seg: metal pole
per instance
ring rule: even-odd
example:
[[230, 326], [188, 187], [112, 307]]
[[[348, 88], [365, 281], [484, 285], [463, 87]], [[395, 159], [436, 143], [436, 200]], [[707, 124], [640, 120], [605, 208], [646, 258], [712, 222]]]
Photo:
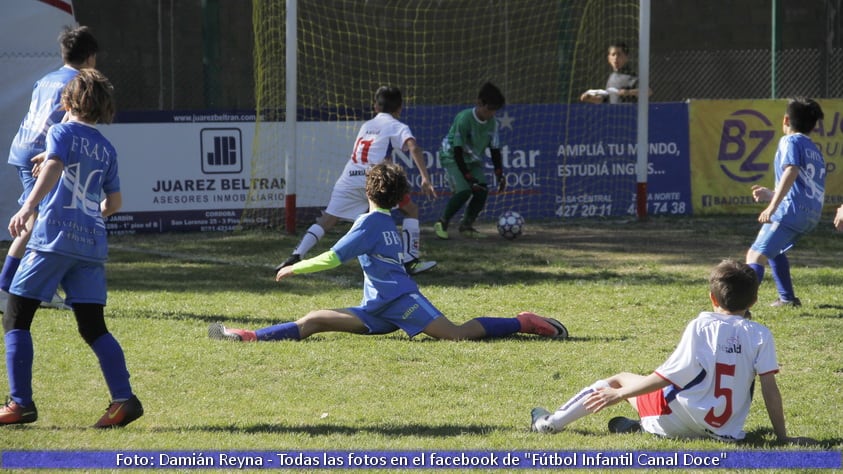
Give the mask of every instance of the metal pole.
[[297, 110], [297, 0], [286, 0], [286, 98], [285, 102], [286, 108], [285, 112], [286, 132], [285, 178], [286, 182], [285, 209], [285, 228], [289, 234], [295, 233], [296, 219], [296, 170], [297, 148], [296, 138]]
[[636, 165], [637, 187], [636, 191], [637, 201], [637, 214], [639, 220], [647, 220], [647, 180], [649, 144], [648, 135], [649, 89], [650, 25], [650, 0], [640, 0], [639, 15], [639, 70], [637, 115], [637, 160]]
[[779, 42], [780, 44], [781, 33], [779, 9], [779, 0], [772, 0], [771, 25], [772, 34], [771, 41], [771, 99], [777, 99], [777, 54], [780, 47]]

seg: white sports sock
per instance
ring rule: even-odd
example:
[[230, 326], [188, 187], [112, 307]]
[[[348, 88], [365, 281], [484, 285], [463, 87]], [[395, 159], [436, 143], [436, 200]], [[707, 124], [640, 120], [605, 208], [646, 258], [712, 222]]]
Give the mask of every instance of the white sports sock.
[[404, 256], [405, 262], [419, 258], [420, 234], [419, 220], [415, 218], [404, 218], [402, 225], [402, 232], [404, 251]]
[[590, 394], [600, 388], [608, 388], [611, 386], [604, 380], [600, 380], [582, 390], [561, 407], [547, 417], [547, 423], [554, 428], [555, 431], [559, 431], [569, 424], [591, 413], [584, 407], [583, 400]]
[[325, 230], [318, 224], [314, 224], [309, 227], [306, 233], [302, 238], [299, 244], [292, 253], [297, 254], [303, 258], [309, 250], [311, 250], [325, 234]]

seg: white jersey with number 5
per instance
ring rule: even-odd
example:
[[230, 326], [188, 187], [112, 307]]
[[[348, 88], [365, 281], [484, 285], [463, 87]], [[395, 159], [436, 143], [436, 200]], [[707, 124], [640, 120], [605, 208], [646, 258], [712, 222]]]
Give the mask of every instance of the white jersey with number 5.
[[765, 326], [742, 317], [702, 311], [699, 316], [688, 324], [675, 351], [655, 372], [674, 385], [665, 388], [663, 392], [670, 411], [688, 427], [704, 436], [735, 440], [744, 438], [743, 426], [749, 412], [755, 376], [778, 372], [779, 368], [772, 334]]

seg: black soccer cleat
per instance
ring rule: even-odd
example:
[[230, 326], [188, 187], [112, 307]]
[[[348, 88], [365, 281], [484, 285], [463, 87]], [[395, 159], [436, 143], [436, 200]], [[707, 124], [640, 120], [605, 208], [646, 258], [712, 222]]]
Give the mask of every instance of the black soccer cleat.
[[634, 433], [642, 431], [640, 421], [620, 416], [609, 419], [608, 428], [611, 433]]

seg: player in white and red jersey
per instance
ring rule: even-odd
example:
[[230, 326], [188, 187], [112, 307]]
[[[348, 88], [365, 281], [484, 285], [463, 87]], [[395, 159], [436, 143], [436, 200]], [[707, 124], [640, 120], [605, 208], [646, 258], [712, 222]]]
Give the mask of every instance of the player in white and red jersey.
[[[276, 267], [276, 272], [282, 268], [299, 262], [320, 239], [341, 220], [354, 221], [361, 215], [368, 212], [368, 202], [365, 192], [366, 174], [372, 166], [391, 159], [394, 149], [408, 151], [421, 174], [421, 189], [426, 195], [436, 198], [436, 193], [430, 181], [422, 150], [408, 126], [399, 120], [403, 102], [400, 90], [394, 87], [382, 86], [376, 91], [374, 108], [377, 115], [362, 125], [356, 138], [350, 158], [335, 184], [327, 207], [322, 216], [307, 231], [288, 259]], [[402, 237], [404, 249], [404, 266], [409, 274], [417, 274], [434, 267], [436, 262], [419, 260], [419, 208], [407, 194], [397, 207], [406, 216], [402, 223]]]
[[749, 319], [749, 309], [757, 298], [758, 283], [755, 271], [746, 264], [726, 259], [714, 268], [710, 277], [710, 297], [714, 311], [703, 312], [687, 325], [679, 344], [671, 356], [649, 376], [621, 373], [597, 382], [581, 391], [553, 414], [540, 407], [532, 410], [532, 430], [549, 433], [560, 431], [571, 422], [627, 399], [641, 417], [640, 422], [622, 417], [613, 418], [609, 423], [610, 432], [644, 431], [671, 438], [713, 438], [726, 441], [736, 441], [745, 438], [743, 427], [749, 413], [755, 377], [759, 376], [763, 397], [774, 432], [779, 441], [807, 444], [815, 442], [808, 438], [790, 438], [787, 434], [781, 396], [774, 376], [779, 370], [773, 338], [768, 328]]

